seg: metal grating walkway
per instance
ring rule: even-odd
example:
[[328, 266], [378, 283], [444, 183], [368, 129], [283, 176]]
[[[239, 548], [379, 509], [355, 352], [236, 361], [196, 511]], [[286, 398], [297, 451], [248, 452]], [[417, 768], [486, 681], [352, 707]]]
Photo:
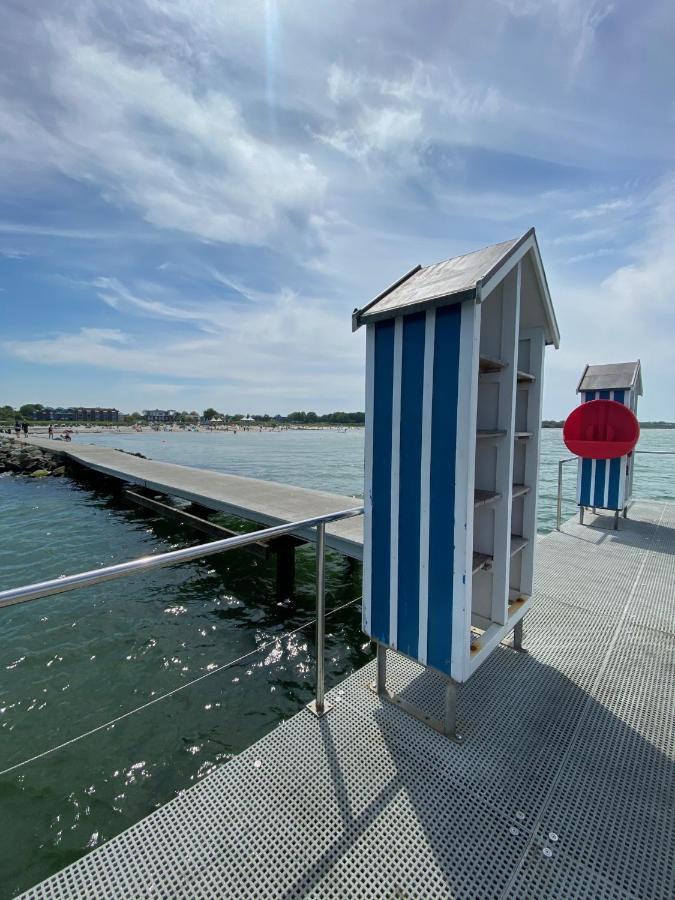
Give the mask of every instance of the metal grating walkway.
[[[526, 621], [526, 655], [501, 646], [459, 692], [459, 722], [466, 743], [455, 745], [390, 705], [383, 706], [365, 687], [373, 675], [372, 663], [328, 694], [337, 706], [321, 721], [304, 710], [244, 753], [129, 830], [24, 895], [33, 898], [113, 897], [248, 898], [561, 898], [672, 898], [675, 894], [673, 870], [673, 744], [675, 616], [675, 505], [640, 501], [618, 533], [609, 530], [612, 520], [590, 517], [591, 528], [572, 524], [537, 541], [538, 601]], [[443, 683], [401, 657], [390, 656], [390, 681], [412, 700], [439, 716]]]

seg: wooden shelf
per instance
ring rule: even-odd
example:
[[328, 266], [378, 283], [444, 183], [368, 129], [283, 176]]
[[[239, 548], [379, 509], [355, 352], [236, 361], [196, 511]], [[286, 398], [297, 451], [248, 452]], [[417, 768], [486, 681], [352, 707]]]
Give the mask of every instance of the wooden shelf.
[[472, 575], [473, 574], [480, 570], [488, 567], [492, 562], [492, 556], [486, 554], [478, 553], [474, 551], [473, 554]]
[[509, 364], [501, 360], [492, 358], [485, 356], [479, 356], [479, 373], [484, 374], [492, 372], [500, 372]]
[[478, 507], [487, 505], [500, 499], [502, 494], [496, 492], [478, 489], [474, 489], [474, 507]]
[[504, 430], [492, 430], [478, 429], [476, 433], [477, 439], [493, 439], [503, 437], [508, 433]]
[[522, 484], [512, 484], [512, 498], [514, 499], [525, 494], [529, 492], [530, 489], [528, 485]]
[[536, 376], [528, 372], [518, 370], [517, 375], [517, 381], [520, 383], [534, 383], [536, 380]]
[[511, 556], [515, 555], [526, 547], [528, 543], [527, 539], [519, 535], [515, 535], [511, 534]]

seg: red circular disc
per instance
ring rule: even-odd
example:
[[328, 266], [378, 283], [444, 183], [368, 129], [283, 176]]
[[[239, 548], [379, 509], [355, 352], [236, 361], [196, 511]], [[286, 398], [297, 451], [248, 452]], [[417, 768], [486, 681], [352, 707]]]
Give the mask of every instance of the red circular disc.
[[617, 401], [600, 399], [582, 403], [568, 416], [563, 428], [563, 439], [568, 449], [577, 456], [593, 459], [610, 459], [623, 456], [631, 452], [637, 444], [640, 433], [639, 423], [634, 413], [627, 407]]

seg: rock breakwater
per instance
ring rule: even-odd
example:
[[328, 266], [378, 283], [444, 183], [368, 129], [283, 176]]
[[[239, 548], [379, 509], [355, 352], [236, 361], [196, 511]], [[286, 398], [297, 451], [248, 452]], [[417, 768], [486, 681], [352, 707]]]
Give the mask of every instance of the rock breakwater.
[[62, 476], [66, 474], [66, 468], [61, 460], [56, 456], [28, 443], [13, 439], [2, 437], [0, 441], [0, 474], [5, 473], [35, 477]]

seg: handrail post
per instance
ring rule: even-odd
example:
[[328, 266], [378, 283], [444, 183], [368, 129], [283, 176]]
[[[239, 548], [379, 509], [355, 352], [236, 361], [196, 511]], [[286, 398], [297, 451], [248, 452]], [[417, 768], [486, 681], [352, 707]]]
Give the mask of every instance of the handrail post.
[[316, 688], [315, 699], [308, 707], [320, 718], [331, 708], [330, 704], [326, 704], [324, 695], [325, 691], [325, 523], [321, 523], [316, 526]]
[[565, 461], [561, 459], [558, 463], [558, 485], [557, 502], [556, 525], [556, 530], [561, 531], [562, 509], [562, 492], [563, 470], [563, 465]]

